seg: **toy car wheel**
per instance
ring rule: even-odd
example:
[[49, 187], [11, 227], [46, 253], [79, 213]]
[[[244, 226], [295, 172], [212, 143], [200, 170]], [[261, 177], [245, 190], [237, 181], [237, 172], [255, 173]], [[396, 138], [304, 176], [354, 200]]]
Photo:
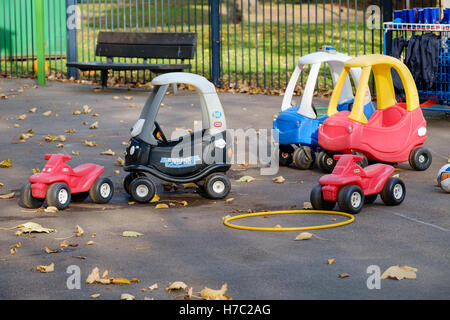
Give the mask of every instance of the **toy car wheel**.
[[366, 195], [364, 201], [365, 204], [371, 204], [375, 202], [378, 196], [378, 194], [374, 194], [370, 195]]
[[415, 147], [410, 153], [409, 159], [409, 163], [413, 169], [417, 170], [418, 171], [423, 171], [425, 170], [431, 165], [432, 161], [432, 156], [429, 150], [423, 147]]
[[114, 186], [112, 182], [109, 178], [102, 178], [100, 177], [96, 179], [96, 180], [91, 186], [89, 191], [89, 195], [92, 201], [96, 203], [102, 204], [107, 203], [110, 201], [113, 196], [114, 192]]
[[293, 162], [296, 168], [305, 170], [310, 168], [313, 166], [315, 159], [315, 153], [310, 147], [306, 146], [301, 146], [295, 150], [292, 157], [293, 158]]
[[310, 195], [310, 200], [312, 205], [315, 210], [332, 210], [335, 206], [336, 202], [332, 201], [328, 201], [323, 199], [322, 185], [318, 184], [313, 187], [313, 188]]
[[145, 177], [138, 177], [133, 180], [130, 184], [130, 194], [131, 198], [137, 202], [142, 203], [146, 203], [153, 199], [156, 193], [156, 187], [152, 180]]
[[130, 194], [130, 188], [129, 188], [131, 183], [135, 178], [139, 177], [143, 177], [146, 175], [139, 173], [133, 172], [131, 173], [130, 173], [124, 178], [123, 185], [124, 188], [127, 193]]
[[406, 189], [404, 184], [402, 180], [398, 178], [390, 177], [386, 182], [380, 194], [383, 202], [387, 205], [393, 206], [401, 204], [405, 198], [406, 194]]
[[206, 178], [203, 188], [206, 196], [211, 199], [222, 199], [228, 195], [231, 189], [231, 184], [228, 178], [225, 174], [219, 173], [213, 173]]
[[84, 192], [80, 193], [76, 193], [71, 195], [71, 201], [74, 202], [83, 202], [89, 196], [89, 192]]
[[339, 192], [338, 195], [338, 205], [341, 211], [347, 212], [352, 214], [356, 214], [360, 212], [364, 204], [365, 199], [364, 194], [361, 188], [355, 185], [344, 186]]
[[322, 172], [326, 173], [330, 173], [333, 171], [337, 161], [333, 159], [333, 153], [324, 151], [321, 151], [318, 156], [317, 159], [317, 166]]
[[69, 205], [71, 201], [71, 192], [69, 187], [64, 183], [54, 183], [48, 187], [46, 195], [47, 206], [55, 206], [58, 210], [62, 210], [66, 209]]
[[279, 165], [282, 166], [288, 166], [293, 162], [293, 158], [292, 154], [294, 151], [294, 149], [290, 146], [280, 146], [279, 151]]
[[23, 185], [22, 190], [21, 188], [20, 203], [25, 207], [31, 209], [35, 209], [40, 208], [43, 204], [45, 199], [36, 198], [32, 196], [31, 184], [32, 183], [28, 182], [27, 183]]

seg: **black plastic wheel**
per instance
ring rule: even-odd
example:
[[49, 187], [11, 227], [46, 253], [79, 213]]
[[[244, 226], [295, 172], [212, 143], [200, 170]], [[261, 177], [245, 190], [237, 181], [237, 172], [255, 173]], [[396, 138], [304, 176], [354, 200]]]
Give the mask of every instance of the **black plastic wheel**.
[[344, 186], [339, 192], [338, 195], [338, 205], [341, 211], [347, 212], [351, 214], [356, 214], [360, 212], [364, 204], [365, 199], [364, 194], [361, 188], [355, 185]]
[[54, 183], [48, 187], [46, 195], [47, 206], [55, 206], [58, 210], [62, 210], [66, 209], [69, 205], [71, 201], [71, 192], [69, 187], [64, 183]]
[[336, 202], [332, 201], [328, 201], [323, 199], [322, 185], [318, 184], [313, 187], [313, 188], [310, 195], [310, 200], [312, 205], [315, 210], [328, 210], [328, 211], [332, 210], [335, 206]]
[[419, 171], [423, 171], [425, 170], [431, 165], [432, 161], [432, 156], [429, 150], [423, 147], [416, 147], [410, 152], [409, 159], [409, 163], [411, 167], [415, 170]]
[[292, 154], [294, 151], [293, 147], [289, 145], [285, 146], [281, 146], [280, 144], [279, 151], [279, 165], [282, 166], [288, 166], [293, 162], [293, 158]]
[[87, 199], [88, 195], [89, 197], [89, 192], [84, 192], [80, 193], [75, 193], [71, 195], [71, 201], [74, 202], [82, 202]]
[[144, 177], [145, 175], [141, 173], [131, 172], [124, 178], [123, 185], [124, 188], [127, 193], [130, 194], [130, 190], [129, 187], [131, 183], [135, 178], [140, 177]]
[[402, 203], [405, 198], [406, 194], [406, 189], [404, 184], [402, 180], [394, 177], [390, 177], [386, 182], [380, 194], [383, 201], [386, 205], [394, 206]]
[[370, 195], [366, 195], [364, 201], [365, 204], [371, 204], [375, 202], [378, 196], [378, 194], [372, 194]]
[[153, 199], [156, 193], [156, 187], [152, 180], [148, 178], [144, 177], [138, 177], [133, 180], [130, 184], [130, 195], [133, 200], [140, 203], [146, 203]]
[[28, 182], [23, 185], [23, 186], [21, 190], [20, 201], [20, 202], [23, 206], [27, 208], [34, 209], [40, 208], [43, 204], [45, 199], [36, 198], [32, 196], [31, 184], [32, 183]]
[[322, 151], [318, 154], [317, 159], [317, 166], [322, 172], [326, 173], [330, 173], [333, 171], [337, 161], [333, 159], [333, 153], [325, 151]]
[[107, 203], [112, 199], [114, 192], [114, 186], [112, 182], [109, 178], [106, 178], [98, 177], [95, 182], [91, 185], [89, 192], [89, 195], [92, 201], [96, 203], [102, 204]]
[[231, 184], [228, 178], [225, 174], [221, 173], [214, 173], [205, 178], [205, 183], [202, 190], [208, 198], [213, 199], [222, 199], [226, 197], [229, 193], [231, 189]]
[[310, 147], [306, 146], [301, 146], [295, 150], [292, 156], [294, 165], [296, 168], [304, 170], [309, 169], [314, 165], [315, 157], [315, 153]]

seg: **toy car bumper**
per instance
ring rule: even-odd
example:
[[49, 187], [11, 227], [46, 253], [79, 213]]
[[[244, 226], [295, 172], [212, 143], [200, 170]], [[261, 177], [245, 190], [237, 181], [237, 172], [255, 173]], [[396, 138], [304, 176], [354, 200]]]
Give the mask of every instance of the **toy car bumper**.
[[46, 194], [48, 186], [47, 184], [39, 183], [33, 183], [32, 185], [31, 183], [32, 196], [35, 198], [41, 198], [41, 199], [46, 197]]
[[329, 201], [335, 201], [337, 200], [338, 188], [337, 186], [323, 186], [322, 188], [323, 198], [324, 200]]

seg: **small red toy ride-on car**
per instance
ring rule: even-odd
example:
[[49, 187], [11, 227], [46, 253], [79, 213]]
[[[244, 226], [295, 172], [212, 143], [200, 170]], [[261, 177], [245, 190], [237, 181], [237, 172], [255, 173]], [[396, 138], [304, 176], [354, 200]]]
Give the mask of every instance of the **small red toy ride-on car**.
[[394, 170], [392, 166], [384, 164], [375, 164], [362, 168], [357, 162], [363, 161], [363, 156], [348, 154], [344, 155], [334, 155], [334, 159], [338, 161], [332, 173], [324, 176], [319, 179], [319, 184], [312, 189], [310, 197], [311, 203], [314, 209], [319, 210], [333, 210], [337, 201], [340, 210], [348, 213], [355, 214], [360, 212], [364, 204], [374, 203], [379, 193], [385, 205], [398, 205], [402, 203], [406, 194], [405, 184], [398, 178], [390, 177]]
[[42, 171], [31, 176], [26, 184], [22, 187], [20, 202], [27, 208], [40, 208], [46, 199], [48, 206], [53, 206], [61, 210], [67, 208], [71, 201], [84, 201], [88, 196], [96, 203], [106, 203], [110, 201], [114, 192], [114, 187], [112, 181], [107, 178], [101, 178], [100, 175], [104, 172], [104, 168], [98, 165], [89, 163], [80, 165], [73, 169], [64, 162], [72, 159], [70, 155], [54, 154], [46, 154], [44, 158], [48, 161]]

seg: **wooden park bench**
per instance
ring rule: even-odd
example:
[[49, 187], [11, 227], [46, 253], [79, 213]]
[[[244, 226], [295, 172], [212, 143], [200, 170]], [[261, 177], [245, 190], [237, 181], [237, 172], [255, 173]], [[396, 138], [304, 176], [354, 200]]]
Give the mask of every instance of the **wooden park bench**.
[[[102, 86], [107, 88], [108, 70], [114, 70], [118, 71], [129, 70], [149, 70], [154, 73], [182, 72], [192, 66], [184, 63], [184, 59], [193, 59], [196, 48], [197, 34], [181, 32], [175, 33], [156, 33], [134, 32], [99, 32], [97, 40], [96, 52], [96, 56], [102, 57], [106, 57], [107, 61], [72, 62], [67, 62], [67, 67], [75, 67], [83, 71], [87, 71], [100, 70]], [[146, 63], [146, 59], [180, 59], [182, 63]], [[113, 58], [144, 58], [144, 63], [137, 63], [115, 62]]]

